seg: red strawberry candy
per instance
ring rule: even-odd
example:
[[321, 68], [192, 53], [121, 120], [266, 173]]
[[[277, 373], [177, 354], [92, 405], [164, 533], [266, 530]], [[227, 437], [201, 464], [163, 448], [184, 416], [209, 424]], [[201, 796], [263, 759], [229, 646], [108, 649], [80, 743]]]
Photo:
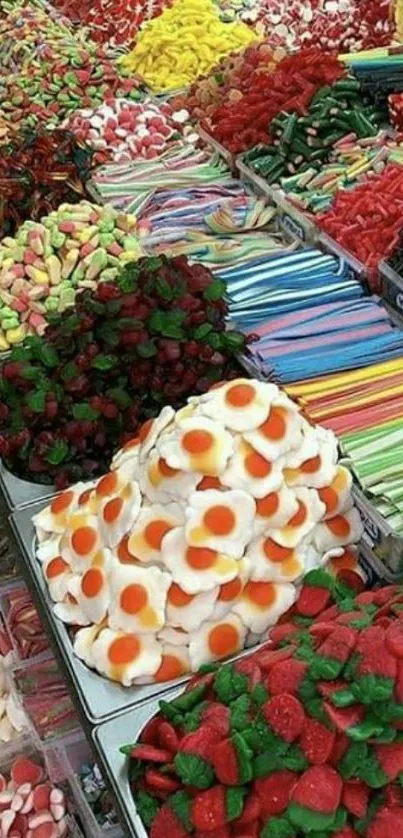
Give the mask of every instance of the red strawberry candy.
[[265, 684], [270, 694], [274, 696], [279, 694], [286, 693], [297, 696], [299, 688], [308, 669], [307, 663], [293, 659], [289, 659], [275, 663], [271, 669], [265, 682]]
[[368, 806], [369, 793], [369, 789], [365, 783], [359, 780], [351, 780], [344, 783], [342, 797], [342, 802], [346, 809], [357, 818], [365, 818]]
[[266, 777], [256, 779], [254, 783], [254, 788], [260, 800], [261, 812], [263, 818], [281, 814], [288, 806], [292, 790], [296, 784], [299, 778], [297, 773], [286, 770], [278, 770]]
[[334, 746], [336, 736], [335, 732], [330, 730], [318, 721], [307, 717], [305, 720], [300, 739], [300, 746], [308, 761], [313, 764], [320, 765], [328, 762]]
[[188, 834], [175, 814], [168, 805], [164, 804], [158, 813], [152, 824], [150, 832], [150, 838], [187, 838]]
[[403, 807], [382, 807], [376, 814], [372, 822], [367, 829], [367, 838], [392, 838], [392, 836], [397, 837], [403, 835]]
[[317, 812], [329, 814], [335, 813], [340, 803], [343, 787], [342, 781], [338, 773], [329, 766], [325, 765], [323, 766], [312, 766], [305, 771], [299, 779], [291, 791], [291, 801], [303, 807]]
[[264, 717], [271, 726], [275, 733], [288, 743], [294, 742], [299, 736], [303, 727], [305, 716], [303, 706], [295, 696], [284, 693], [280, 695], [276, 695], [263, 705], [262, 709]]

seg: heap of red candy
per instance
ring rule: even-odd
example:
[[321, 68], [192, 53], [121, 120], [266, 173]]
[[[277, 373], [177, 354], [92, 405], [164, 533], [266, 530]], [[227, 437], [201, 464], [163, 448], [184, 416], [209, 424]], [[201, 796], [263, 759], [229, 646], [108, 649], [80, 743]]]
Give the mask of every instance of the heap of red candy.
[[231, 95], [210, 114], [208, 123], [202, 125], [221, 143], [233, 153], [242, 152], [260, 143], [270, 142], [269, 126], [272, 120], [282, 111], [304, 114], [312, 98], [321, 87], [332, 84], [347, 73], [344, 66], [338, 62], [336, 55], [324, 53], [315, 47], [285, 57], [279, 63], [273, 73], [262, 72], [258, 65], [246, 81], [243, 98], [236, 100]]
[[156, 17], [163, 12], [165, 8], [171, 4], [171, 0], [147, 0], [143, 3], [138, 0], [83, 0], [57, 0], [55, 5], [72, 20], [90, 28], [92, 40], [99, 43], [108, 43], [112, 46], [119, 46], [134, 41], [141, 24]]
[[52, 132], [43, 132], [28, 134], [0, 149], [0, 191], [2, 198], [0, 205], [0, 236], [13, 235], [16, 230], [26, 219], [39, 220], [64, 203], [76, 203], [88, 196], [86, 189], [86, 183], [91, 173], [92, 150], [67, 131], [56, 130]]
[[22, 477], [46, 484], [56, 482], [58, 487], [105, 472], [115, 451], [135, 434], [144, 421], [157, 415], [166, 403], [179, 408], [189, 395], [205, 392], [214, 382], [240, 375], [235, 357], [246, 349], [246, 339], [240, 332], [226, 330], [225, 284], [202, 265], [189, 265], [185, 256], [173, 258], [147, 258], [128, 264], [115, 282], [101, 282], [95, 292], [85, 291], [78, 296], [72, 313], [50, 317], [45, 337], [27, 337], [23, 346], [13, 350], [0, 369], [0, 453], [6, 466]]
[[150, 720], [142, 732], [140, 744], [125, 746], [122, 750], [130, 756], [129, 774], [139, 815], [150, 830], [150, 838], [262, 838], [356, 838], [389, 838], [403, 835], [403, 588], [396, 585], [373, 591], [362, 591], [362, 580], [348, 570], [343, 582], [320, 569], [306, 575], [297, 603], [271, 632], [271, 643], [232, 664], [210, 667], [206, 674], [196, 677], [182, 695], [170, 702], [160, 701], [160, 714]]
[[390, 164], [379, 174], [366, 179], [353, 190], [338, 190], [330, 209], [317, 218], [319, 226], [367, 266], [370, 271], [374, 273], [380, 260], [388, 258], [399, 244], [401, 231], [403, 227], [403, 169], [399, 166]]

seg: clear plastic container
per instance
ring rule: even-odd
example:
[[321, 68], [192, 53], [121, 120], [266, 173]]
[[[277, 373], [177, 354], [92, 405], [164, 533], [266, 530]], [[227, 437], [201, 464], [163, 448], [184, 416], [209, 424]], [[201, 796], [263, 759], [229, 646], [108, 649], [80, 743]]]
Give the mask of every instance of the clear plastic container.
[[381, 278], [381, 292], [383, 297], [395, 308], [403, 314], [403, 278], [384, 260], [379, 263], [379, 271]]
[[[25, 658], [21, 655], [21, 651], [19, 645], [16, 641], [13, 632], [13, 627], [10, 621], [10, 613], [12, 606], [12, 595], [20, 593], [29, 596], [32, 602], [32, 606], [36, 611], [36, 607], [30, 595], [30, 593], [25, 583], [20, 577], [14, 581], [0, 586], [0, 614], [9, 637], [12, 648], [12, 659], [10, 662], [11, 669], [38, 662], [48, 657], [50, 652], [50, 648], [48, 644], [45, 649], [37, 654]], [[45, 631], [43, 628], [43, 633], [45, 636]]]

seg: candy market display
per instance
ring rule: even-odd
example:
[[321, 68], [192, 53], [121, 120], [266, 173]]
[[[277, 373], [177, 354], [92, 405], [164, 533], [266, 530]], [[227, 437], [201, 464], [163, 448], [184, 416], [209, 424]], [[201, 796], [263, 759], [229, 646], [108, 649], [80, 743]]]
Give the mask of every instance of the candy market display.
[[129, 442], [112, 460], [112, 469], [95, 484], [79, 483], [57, 497], [34, 518], [38, 540], [38, 552], [57, 618], [77, 627], [73, 640], [75, 654], [102, 675], [128, 686], [138, 683], [168, 681], [257, 642], [295, 601], [299, 582], [306, 572], [344, 554], [344, 547], [357, 541], [363, 529], [357, 512], [352, 505], [350, 472], [337, 464], [336, 441], [332, 434], [306, 423], [295, 405], [275, 385], [239, 378], [192, 399], [176, 414], [169, 406], [140, 429], [139, 437]]
[[133, 50], [118, 63], [126, 70], [141, 76], [154, 92], [160, 92], [179, 89], [194, 81], [198, 76], [208, 72], [220, 58], [249, 44], [257, 38], [256, 34], [243, 23], [235, 22], [224, 23], [220, 21], [217, 6], [210, 0], [174, 0], [172, 6], [164, 10], [161, 15], [146, 23], [139, 33]]
[[54, 838], [68, 836], [74, 836], [75, 832], [70, 822], [67, 810], [67, 801], [64, 791], [50, 782], [45, 769], [32, 752], [32, 748], [26, 755], [18, 756], [11, 764], [9, 771], [1, 775], [1, 806], [0, 827], [2, 836], [27, 836], [27, 838]]
[[182, 405], [190, 393], [202, 393], [215, 381], [239, 374], [238, 355], [246, 351], [247, 341], [241, 333], [224, 329], [226, 313], [225, 284], [200, 265], [189, 265], [185, 257], [169, 258], [144, 258], [138, 263], [130, 262], [117, 278], [99, 283], [94, 291], [87, 289], [77, 296], [75, 308], [68, 314], [54, 316], [43, 339], [37, 335], [29, 339], [6, 359], [0, 371], [1, 417], [0, 445], [3, 461], [12, 472], [31, 481], [63, 487], [69, 483], [103, 473], [117, 449], [135, 434], [144, 420], [157, 415], [164, 404]]
[[123, 746], [138, 812], [152, 838], [161, 838], [168, 831], [179, 838], [191, 835], [249, 836], [299, 838], [312, 834], [340, 838], [386, 838], [390, 829], [403, 829], [403, 807], [401, 793], [402, 746], [401, 739], [402, 696], [400, 674], [402, 663], [401, 586], [391, 586], [375, 591], [361, 591], [360, 581], [350, 575], [351, 588], [341, 587], [323, 570], [308, 574], [288, 619], [271, 632], [271, 643], [237, 663], [214, 669], [194, 683], [193, 687], [172, 700], [161, 701], [159, 714], [148, 719], [138, 742]]
[[98, 283], [114, 280], [119, 268], [143, 254], [137, 237], [136, 218], [130, 215], [120, 214], [110, 206], [103, 207], [86, 201], [81, 201], [74, 205], [64, 203], [39, 222], [25, 221], [17, 230], [14, 238], [7, 235], [0, 244], [0, 350], [6, 350], [15, 345], [20, 344], [27, 335], [42, 335], [51, 314], [60, 314], [73, 305], [78, 289], [96, 289]]

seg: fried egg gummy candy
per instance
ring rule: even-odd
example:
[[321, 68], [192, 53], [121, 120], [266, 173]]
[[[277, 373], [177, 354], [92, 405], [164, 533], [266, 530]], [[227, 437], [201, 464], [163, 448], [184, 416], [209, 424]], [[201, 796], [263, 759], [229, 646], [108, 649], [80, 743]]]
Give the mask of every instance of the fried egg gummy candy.
[[38, 542], [38, 554], [57, 618], [75, 627], [74, 654], [99, 673], [125, 685], [169, 681], [266, 639], [270, 630], [295, 601], [304, 574], [322, 566], [360, 570], [352, 546], [361, 537], [362, 525], [351, 497], [351, 474], [337, 462], [337, 444], [332, 432], [308, 423], [295, 404], [274, 384], [239, 378], [216, 386], [200, 397], [193, 397], [177, 413], [169, 406], [143, 425], [139, 434], [114, 456], [110, 472], [91, 484], [78, 484], [59, 495], [34, 518]]

